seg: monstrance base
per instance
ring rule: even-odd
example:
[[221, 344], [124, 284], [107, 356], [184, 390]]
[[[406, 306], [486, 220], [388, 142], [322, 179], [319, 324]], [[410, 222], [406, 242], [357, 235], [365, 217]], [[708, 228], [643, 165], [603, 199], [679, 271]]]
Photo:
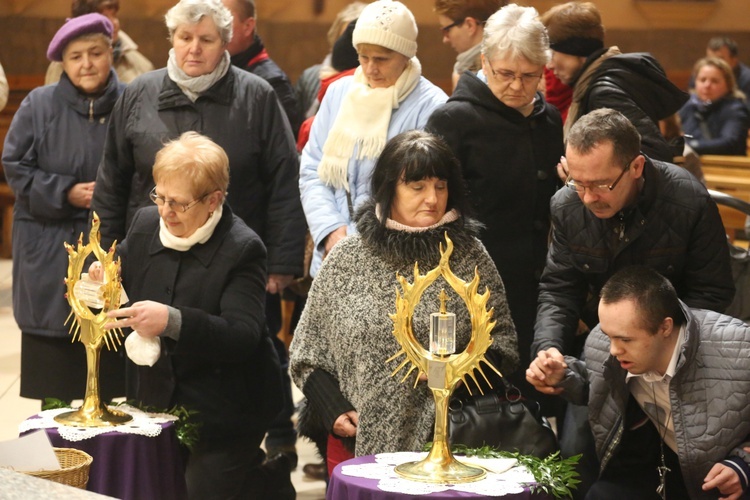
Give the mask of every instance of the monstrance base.
[[102, 405], [92, 411], [85, 410], [83, 406], [77, 410], [63, 413], [54, 417], [54, 420], [64, 425], [80, 427], [110, 427], [120, 425], [130, 421], [134, 418], [126, 413], [116, 410], [112, 410]]
[[471, 466], [462, 463], [454, 459], [446, 463], [437, 463], [432, 461], [428, 458], [419, 462], [410, 462], [399, 465], [395, 468], [395, 472], [400, 476], [410, 480], [429, 483], [450, 484], [458, 484], [472, 482], [483, 479], [486, 475], [486, 470], [479, 467]]

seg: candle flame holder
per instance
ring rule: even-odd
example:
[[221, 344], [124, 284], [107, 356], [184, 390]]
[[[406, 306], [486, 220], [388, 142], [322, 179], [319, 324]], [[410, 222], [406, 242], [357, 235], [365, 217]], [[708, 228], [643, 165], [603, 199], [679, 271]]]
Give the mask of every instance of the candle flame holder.
[[[421, 374], [429, 374], [429, 386], [434, 396], [436, 416], [432, 448], [427, 457], [419, 462], [411, 462], [399, 465], [395, 470], [397, 474], [407, 479], [430, 483], [455, 484], [476, 481], [486, 477], [485, 469], [464, 464], [455, 459], [451, 453], [448, 438], [448, 407], [450, 396], [459, 380], [463, 381], [471, 394], [471, 388], [467, 382], [470, 377], [481, 392], [475, 373], [477, 370], [491, 388], [490, 383], [483, 371], [482, 363], [500, 375], [499, 371], [486, 359], [485, 355], [492, 342], [491, 332], [496, 323], [492, 320], [493, 309], [486, 310], [490, 292], [478, 293], [479, 275], [476, 267], [472, 281], [468, 283], [457, 277], [450, 269], [449, 260], [453, 250], [453, 243], [446, 233], [446, 247], [440, 244], [441, 259], [437, 267], [423, 275], [419, 273], [418, 261], [414, 267], [414, 278], [411, 284], [401, 274], [396, 276], [402, 291], [396, 290], [396, 313], [389, 315], [394, 323], [393, 333], [402, 348], [385, 363], [406, 356], [390, 376], [395, 376], [399, 371], [406, 369], [402, 383], [416, 370], [415, 388]], [[470, 314], [472, 331], [470, 341], [463, 352], [446, 355], [435, 354], [422, 347], [415, 337], [412, 328], [412, 315], [425, 290], [441, 276], [465, 303]]]
[[[78, 237], [77, 248], [65, 243], [65, 247], [69, 255], [69, 263], [65, 282], [67, 289], [66, 297], [71, 307], [71, 312], [65, 322], [66, 326], [70, 322], [69, 332], [73, 335], [72, 342], [78, 340], [84, 344], [87, 361], [87, 380], [85, 396], [83, 404], [79, 409], [56, 416], [55, 420], [63, 425], [83, 427], [103, 427], [119, 425], [132, 420], [132, 416], [120, 411], [109, 409], [101, 402], [99, 387], [99, 367], [101, 350], [104, 345], [116, 351], [123, 335], [121, 329], [107, 329], [103, 326], [111, 320], [106, 316], [108, 311], [119, 308], [121, 291], [120, 258], [114, 260], [116, 241], [106, 253], [100, 245], [101, 237], [99, 230], [100, 220], [94, 212], [88, 245], [83, 245], [83, 233]], [[77, 296], [75, 285], [79, 282], [85, 261], [92, 253], [102, 265], [104, 278], [101, 288], [103, 307], [96, 315], [84, 301]]]

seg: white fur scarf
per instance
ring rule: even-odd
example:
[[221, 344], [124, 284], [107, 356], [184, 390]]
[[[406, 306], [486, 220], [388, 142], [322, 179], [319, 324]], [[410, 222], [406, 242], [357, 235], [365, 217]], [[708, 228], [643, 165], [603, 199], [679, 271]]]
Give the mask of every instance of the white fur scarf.
[[385, 145], [392, 112], [415, 88], [421, 76], [421, 64], [414, 56], [393, 86], [386, 88], [370, 88], [361, 67], [356, 69], [352, 86], [343, 98], [341, 106], [336, 116], [323, 148], [323, 156], [318, 167], [318, 175], [322, 182], [337, 189], [343, 188], [349, 191], [347, 175], [349, 160], [356, 154], [358, 160], [365, 158], [377, 158]]

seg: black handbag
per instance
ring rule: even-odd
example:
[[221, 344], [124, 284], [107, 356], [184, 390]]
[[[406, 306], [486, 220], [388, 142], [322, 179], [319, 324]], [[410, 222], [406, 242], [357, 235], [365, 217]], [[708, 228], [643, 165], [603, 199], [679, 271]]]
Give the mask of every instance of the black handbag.
[[483, 395], [453, 395], [449, 405], [449, 435], [451, 444], [462, 444], [473, 448], [487, 445], [506, 451], [545, 458], [559, 449], [555, 434], [546, 418], [542, 417], [539, 402], [523, 398], [521, 391], [503, 378], [502, 396], [492, 389]]

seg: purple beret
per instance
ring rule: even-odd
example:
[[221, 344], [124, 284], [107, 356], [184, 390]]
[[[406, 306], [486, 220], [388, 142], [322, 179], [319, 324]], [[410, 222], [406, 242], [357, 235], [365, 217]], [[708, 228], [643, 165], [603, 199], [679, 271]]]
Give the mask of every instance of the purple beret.
[[67, 19], [64, 25], [57, 31], [49, 45], [47, 51], [47, 58], [51, 61], [62, 61], [63, 52], [66, 46], [73, 40], [83, 35], [100, 33], [112, 39], [113, 26], [110, 20], [102, 14], [96, 13], [91, 13], [76, 17]]

